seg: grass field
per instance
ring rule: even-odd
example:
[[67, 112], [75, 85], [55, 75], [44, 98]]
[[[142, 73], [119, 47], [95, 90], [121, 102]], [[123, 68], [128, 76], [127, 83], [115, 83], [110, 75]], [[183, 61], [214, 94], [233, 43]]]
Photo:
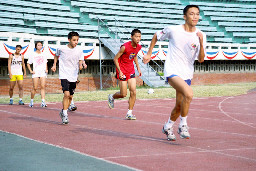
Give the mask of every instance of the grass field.
[[[226, 96], [234, 96], [244, 94], [248, 92], [248, 91], [252, 89], [256, 89], [256, 82], [253, 82], [249, 83], [239, 83], [231, 84], [209, 85], [201, 85], [203, 86], [196, 85], [192, 86], [193, 91], [194, 93], [194, 97], [203, 97]], [[166, 88], [154, 88], [154, 93], [152, 94], [148, 94], [147, 92], [149, 88], [147, 87], [138, 87], [137, 90], [137, 99], [141, 99], [164, 98], [175, 98], [175, 91], [172, 87]], [[90, 101], [107, 100], [107, 98], [108, 94], [112, 94], [118, 91], [118, 88], [111, 88], [113, 89], [105, 90], [92, 91], [80, 92], [76, 92], [74, 96], [74, 101]], [[46, 94], [46, 101], [49, 102], [58, 102], [62, 101], [63, 95], [64, 94]], [[2, 96], [0, 99], [0, 104], [4, 104], [9, 103], [9, 97], [7, 96]], [[25, 103], [29, 103], [30, 101], [30, 95], [26, 95], [22, 98]], [[35, 102], [40, 102], [41, 98], [39, 94], [36, 94], [34, 101]], [[18, 99], [18, 95], [14, 95], [14, 101], [17, 102], [19, 98]], [[129, 95], [129, 91], [128, 94], [126, 98], [124, 99], [128, 99]]]

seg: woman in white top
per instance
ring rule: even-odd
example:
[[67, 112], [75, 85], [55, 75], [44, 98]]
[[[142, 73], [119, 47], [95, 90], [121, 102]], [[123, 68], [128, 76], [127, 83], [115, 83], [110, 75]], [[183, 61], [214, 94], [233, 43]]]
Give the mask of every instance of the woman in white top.
[[[35, 47], [36, 51], [33, 54], [33, 55], [29, 57], [28, 61], [27, 66], [29, 70], [32, 75], [33, 87], [31, 93], [31, 101], [29, 105], [29, 107], [33, 107], [33, 100], [36, 93], [39, 81], [40, 79], [41, 91], [41, 98], [42, 100], [41, 107], [47, 107], [46, 103], [45, 102], [45, 87], [48, 70], [47, 63], [47, 59], [45, 55], [41, 52], [41, 50], [43, 46], [42, 42], [37, 42], [35, 43]], [[31, 63], [33, 66], [33, 71], [31, 68]]]

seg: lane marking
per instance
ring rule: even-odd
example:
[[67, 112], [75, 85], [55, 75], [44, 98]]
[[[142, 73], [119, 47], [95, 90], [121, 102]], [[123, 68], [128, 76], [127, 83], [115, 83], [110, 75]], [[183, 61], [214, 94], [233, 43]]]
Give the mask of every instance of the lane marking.
[[106, 159], [94, 156], [84, 153], [81, 152], [76, 150], [65, 147], [59, 145], [55, 145], [50, 143], [48, 143], [38, 140], [27, 137], [24, 136], [19, 134], [8, 132], [9, 131], [0, 130], [2, 132], [18, 136], [19, 137], [33, 141], [39, 143], [48, 145], [62, 149], [64, 149], [81, 155], [93, 158], [99, 160], [104, 161], [104, 162], [119, 166], [127, 168], [133, 170], [140, 171], [139, 169], [128, 166], [114, 162], [107, 160]]
[[231, 116], [222, 109], [222, 103], [223, 103], [227, 100], [235, 97], [228, 97], [226, 98], [220, 102], [218, 106], [220, 111], [223, 112], [221, 113], [228, 117], [234, 120], [235, 121], [237, 121], [239, 123], [249, 127], [254, 128], [256, 129], [256, 127], [253, 126], [248, 124], [245, 122], [243, 122]]

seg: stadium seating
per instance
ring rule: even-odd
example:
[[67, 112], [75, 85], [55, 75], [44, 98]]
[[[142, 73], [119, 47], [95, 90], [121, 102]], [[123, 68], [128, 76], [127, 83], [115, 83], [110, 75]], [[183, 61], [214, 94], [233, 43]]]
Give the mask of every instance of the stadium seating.
[[[143, 34], [143, 39], [147, 41], [151, 39], [156, 30], [160, 30], [167, 26], [172, 25], [183, 24], [183, 8], [188, 4], [196, 4], [200, 6], [201, 12], [201, 17], [198, 28], [207, 33], [208, 42], [249, 43], [254, 43], [255, 41], [256, 20], [256, 4], [255, 0], [238, 0], [234, 1], [222, 0], [213, 0], [209, 1], [197, 0], [142, 0], [138, 1], [118, 0], [30, 0], [9, 0], [0, 2], [0, 13], [1, 31], [14, 31], [44, 35], [59, 36], [64, 36], [69, 30], [77, 30], [83, 38], [97, 38], [98, 33], [98, 18], [104, 20], [113, 31], [116, 26], [127, 35], [135, 27], [141, 29]], [[124, 29], [121, 25], [125, 26], [128, 29]], [[118, 25], [116, 20], [122, 23]]]

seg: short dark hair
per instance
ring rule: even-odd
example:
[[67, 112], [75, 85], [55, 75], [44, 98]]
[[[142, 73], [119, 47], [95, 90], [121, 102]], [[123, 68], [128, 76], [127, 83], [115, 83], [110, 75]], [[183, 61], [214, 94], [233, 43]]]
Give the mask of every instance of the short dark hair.
[[73, 36], [78, 36], [79, 38], [79, 34], [77, 32], [73, 32], [73, 31], [68, 34], [68, 39], [72, 39]]
[[186, 14], [189, 9], [194, 7], [198, 9], [200, 13], [200, 9], [198, 5], [187, 5], [183, 10], [183, 15], [187, 15]]
[[22, 49], [22, 46], [20, 45], [16, 45], [16, 48], [18, 48], [18, 47]]
[[35, 50], [37, 48], [37, 44], [40, 43], [43, 45], [44, 44], [40, 41], [36, 41], [38, 42], [35, 42]]
[[135, 35], [135, 33], [140, 33], [141, 35], [141, 31], [138, 29], [134, 29], [133, 31], [132, 29], [131, 36]]

